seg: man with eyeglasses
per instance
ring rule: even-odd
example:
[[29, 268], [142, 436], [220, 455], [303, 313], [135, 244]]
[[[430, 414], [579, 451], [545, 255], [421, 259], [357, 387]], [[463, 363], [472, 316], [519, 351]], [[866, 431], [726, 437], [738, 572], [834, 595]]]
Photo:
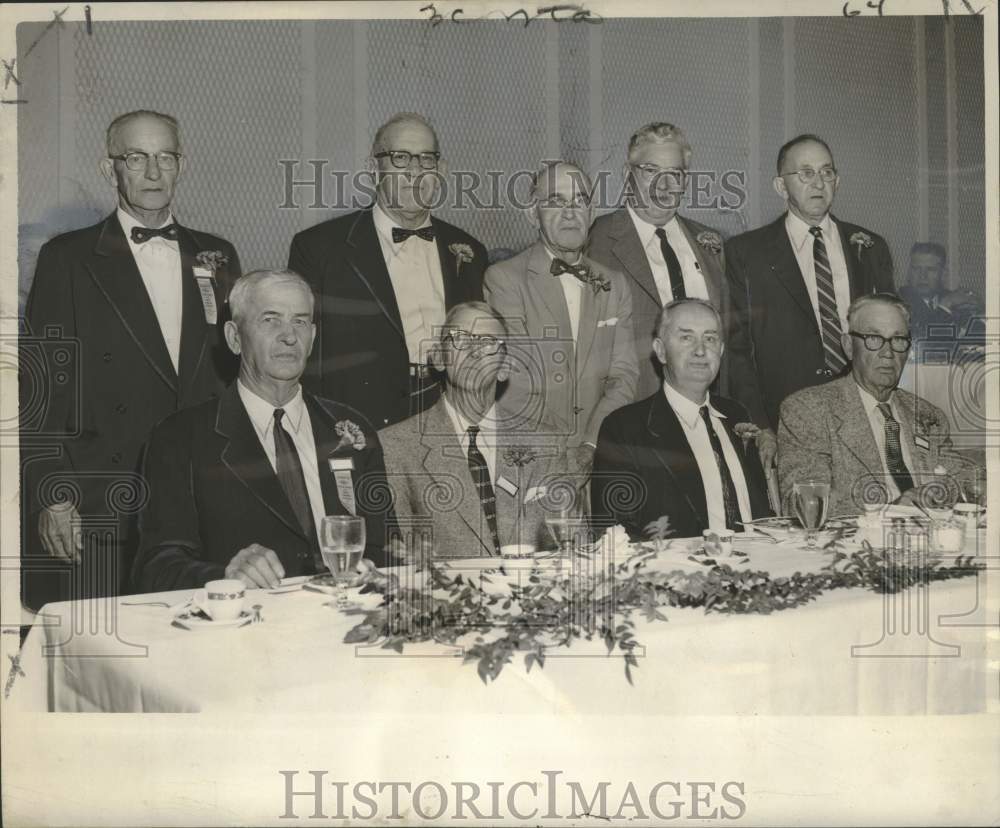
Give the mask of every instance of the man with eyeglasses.
[[142, 451], [153, 425], [172, 412], [217, 395], [235, 374], [236, 362], [226, 350], [221, 330], [228, 288], [241, 272], [238, 256], [229, 241], [178, 224], [171, 204], [185, 164], [175, 117], [143, 109], [121, 115], [108, 126], [101, 172], [118, 197], [116, 211], [94, 226], [60, 235], [42, 247], [25, 312], [29, 333], [53, 342], [39, 352], [45, 356], [44, 374], [32, 370], [33, 362], [22, 364], [22, 398], [42, 400], [43, 421], [25, 425], [23, 503], [25, 600], [30, 606], [65, 598], [113, 595], [128, 589], [127, 576], [136, 541], [135, 512], [147, 495], [139, 474]]
[[779, 150], [773, 187], [786, 204], [787, 212], [770, 224], [729, 239], [725, 247], [726, 273], [732, 284], [731, 296], [741, 323], [730, 338], [730, 349], [754, 368], [731, 376], [731, 393], [747, 407], [757, 424], [766, 429], [772, 442], [780, 405], [787, 396], [804, 387], [824, 383], [846, 372], [849, 361], [840, 336], [847, 328], [847, 310], [854, 298], [875, 292], [894, 292], [892, 261], [886, 242], [874, 232], [836, 218], [830, 212], [840, 180], [829, 145], [819, 136], [804, 134], [791, 139]]
[[484, 302], [471, 302], [454, 306], [446, 317], [439, 340], [430, 357], [432, 365], [444, 377], [441, 399], [424, 413], [382, 430], [379, 434], [385, 453], [386, 474], [393, 497], [396, 527], [403, 541], [399, 554], [410, 558], [420, 553], [420, 536], [430, 537], [433, 557], [460, 558], [497, 556], [505, 546], [552, 547], [543, 521], [554, 493], [566, 484], [556, 484], [564, 465], [563, 441], [551, 438], [551, 430], [522, 430], [523, 421], [505, 416], [496, 402], [510, 374], [504, 321]]
[[599, 427], [607, 414], [634, 400], [638, 373], [633, 333], [631, 293], [623, 275], [584, 256], [592, 213], [592, 184], [580, 168], [563, 161], [545, 163], [533, 176], [531, 217], [540, 239], [515, 257], [493, 265], [487, 270], [484, 285], [486, 299], [505, 319], [516, 335], [511, 341], [512, 377], [500, 405], [511, 415], [556, 424], [568, 440], [570, 464], [583, 481], [590, 474]]
[[303, 382], [318, 395], [336, 398], [363, 412], [376, 427], [383, 427], [423, 411], [435, 402], [439, 389], [427, 363], [427, 350], [448, 309], [461, 302], [482, 299], [482, 280], [488, 256], [482, 244], [464, 231], [433, 216], [430, 210], [439, 204], [441, 177], [446, 174], [435, 132], [427, 120], [416, 113], [400, 113], [377, 129], [368, 163], [376, 181], [376, 202], [373, 207], [329, 220], [297, 234], [290, 245], [289, 268], [303, 274], [321, 299], [316, 342]]
[[975, 477], [976, 464], [953, 450], [946, 413], [924, 399], [897, 387], [911, 344], [908, 307], [893, 294], [876, 294], [857, 297], [848, 308], [846, 332], [841, 335], [841, 346], [850, 363], [850, 373], [831, 382], [801, 390], [789, 396], [781, 405], [778, 438], [778, 471], [782, 502], [788, 503], [795, 483], [809, 479], [830, 483], [830, 515], [858, 514], [867, 502], [920, 503], [925, 487], [945, 474], [963, 479]]
[[[679, 214], [687, 183], [687, 174], [693, 150], [680, 127], [666, 123], [653, 123], [643, 126], [629, 138], [627, 163], [623, 171], [627, 188], [626, 206], [596, 219], [591, 227], [588, 254], [596, 261], [627, 276], [632, 297], [635, 344], [640, 372], [636, 397], [643, 399], [658, 389], [661, 383], [659, 364], [651, 350], [655, 324], [662, 307], [683, 297], [709, 300], [728, 320], [730, 300], [724, 265], [722, 236], [716, 230]], [[721, 393], [726, 393], [727, 364], [725, 360], [720, 375]]]

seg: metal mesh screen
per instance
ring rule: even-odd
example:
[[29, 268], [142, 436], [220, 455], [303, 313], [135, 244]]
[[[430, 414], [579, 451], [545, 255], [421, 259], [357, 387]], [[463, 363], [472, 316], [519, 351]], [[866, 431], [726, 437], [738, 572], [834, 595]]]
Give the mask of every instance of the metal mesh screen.
[[985, 295], [985, 248], [983, 242], [985, 227], [984, 153], [983, 132], [984, 118], [983, 21], [980, 17], [965, 17], [954, 20], [957, 85], [956, 90], [958, 153], [958, 242], [960, 257], [957, 270], [952, 277], [955, 283]]

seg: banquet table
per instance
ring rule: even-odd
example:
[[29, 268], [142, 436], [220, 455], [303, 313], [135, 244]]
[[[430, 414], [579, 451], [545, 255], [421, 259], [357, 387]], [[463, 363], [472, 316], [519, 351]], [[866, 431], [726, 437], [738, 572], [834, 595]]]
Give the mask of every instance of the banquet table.
[[[191, 596], [192, 590], [45, 606], [25, 641], [12, 700], [22, 711], [169, 712], [324, 711], [332, 698], [356, 698], [367, 713], [412, 711], [416, 717], [450, 713], [553, 714], [565, 713], [786, 715], [971, 713], [985, 711], [996, 678], [988, 673], [985, 572], [887, 594], [861, 589], [833, 589], [806, 605], [767, 614], [720, 614], [692, 608], [662, 608], [666, 622], [633, 614], [640, 649], [630, 685], [620, 653], [609, 656], [601, 640], [550, 648], [543, 667], [526, 668], [520, 654], [491, 683], [482, 682], [474, 664], [462, 664], [462, 648], [432, 641], [406, 647], [402, 654], [376, 646], [346, 644], [343, 638], [362, 616], [347, 614], [329, 594], [302, 589], [277, 594], [248, 590], [247, 605], [260, 604], [263, 623], [202, 631], [177, 628], [165, 606], [134, 606], [153, 601], [175, 604]], [[735, 568], [765, 569], [774, 577], [820, 568], [833, 553], [803, 548], [801, 543], [743, 539], [735, 545], [749, 557], [725, 560]], [[692, 541], [673, 542], [646, 565], [689, 572], [702, 566], [689, 558]], [[353, 606], [374, 608], [382, 597], [346, 591]], [[527, 563], [506, 562], [507, 578], [528, 577]], [[965, 554], [982, 554], [983, 531], [966, 541]]]

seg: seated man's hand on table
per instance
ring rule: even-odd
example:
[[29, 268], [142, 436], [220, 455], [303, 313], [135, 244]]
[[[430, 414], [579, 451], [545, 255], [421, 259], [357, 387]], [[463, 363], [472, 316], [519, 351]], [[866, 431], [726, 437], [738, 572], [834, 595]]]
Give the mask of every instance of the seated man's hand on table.
[[272, 550], [255, 543], [239, 551], [226, 566], [225, 573], [226, 578], [237, 578], [242, 581], [250, 588], [272, 588], [278, 585], [279, 581], [284, 577], [285, 571], [276, 553]]

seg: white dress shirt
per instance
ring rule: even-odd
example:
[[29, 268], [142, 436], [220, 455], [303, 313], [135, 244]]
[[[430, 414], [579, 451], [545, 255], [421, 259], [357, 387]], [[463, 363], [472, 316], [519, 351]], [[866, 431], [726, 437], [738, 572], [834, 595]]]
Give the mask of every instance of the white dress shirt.
[[[318, 538], [322, 520], [326, 513], [318, 467], [315, 442], [309, 413], [304, 401], [301, 386], [291, 400], [282, 407], [286, 413], [282, 419], [282, 427], [292, 437], [303, 471], [308, 496]], [[241, 380], [237, 380], [238, 393], [272, 468], [277, 473], [276, 450], [273, 432], [275, 406], [246, 387]]]
[[[842, 247], [839, 229], [828, 213], [819, 225], [823, 237], [832, 274], [838, 313], [842, 331], [848, 331], [847, 310], [851, 301], [847, 266]], [[810, 225], [789, 211], [786, 215], [785, 227], [790, 240], [812, 304], [818, 327], [822, 332], [822, 324], [819, 309], [813, 252], [814, 244], [814, 237], [810, 232]]]
[[[577, 277], [569, 273], [562, 273], [558, 277], [563, 293], [571, 326], [571, 333], [575, 345], [577, 340], [582, 296], [584, 285]], [[548, 247], [543, 245], [549, 258], [550, 264], [556, 257]], [[584, 264], [582, 256], [574, 266]], [[570, 264], [569, 260], [563, 260]]]
[[[696, 256], [675, 215], [664, 227], [666, 236], [680, 263], [686, 296], [690, 298], [710, 299], [705, 279]], [[656, 234], [657, 227], [644, 221], [634, 212], [630, 204], [626, 207], [635, 227], [649, 263], [662, 307], [675, 299], [671, 287], [669, 271], [663, 255], [660, 239]]]
[[[673, 388], [668, 382], [664, 381], [663, 388], [667, 401], [677, 416], [694, 455], [703, 482], [710, 530], [723, 530], [727, 529], [722, 480], [706, 427], [700, 412], [701, 405], [693, 402]], [[726, 417], [711, 406], [707, 393], [703, 405], [707, 405], [713, 428], [719, 439], [725, 461], [735, 488], [741, 519], [745, 522], [752, 519], [748, 489], [739, 458], [726, 430], [719, 422]]]
[[[144, 227], [142, 223], [119, 207], [117, 215], [140, 273], [155, 314], [175, 372], [179, 374], [179, 359], [181, 339], [183, 299], [182, 270], [179, 243], [160, 236], [152, 237], [141, 245], [131, 240], [132, 227]], [[170, 214], [161, 226], [166, 226], [175, 220]]]
[[[868, 391], [856, 384], [872, 430], [885, 478], [885, 483], [891, 501], [897, 499], [901, 493], [890, 473], [887, 463], [885, 447], [885, 418], [878, 409], [879, 402]], [[909, 425], [905, 423], [895, 402], [896, 394], [892, 393], [888, 402], [893, 416], [900, 425], [900, 440], [903, 459], [915, 483], [917, 479], [917, 473], [910, 448], [913, 438]]]
[[450, 402], [446, 394], [442, 394], [445, 408], [454, 427], [463, 452], [468, 459], [469, 442], [468, 428], [473, 425], [478, 425], [480, 429], [476, 439], [476, 445], [486, 461], [492, 485], [496, 488], [497, 480], [496, 476], [497, 434], [496, 405], [491, 406], [478, 424], [472, 422], [462, 415]]
[[[414, 235], [399, 244], [392, 241], [392, 228], [398, 225], [376, 204], [372, 212], [381, 249], [389, 274], [399, 311], [410, 363], [426, 364], [429, 348], [444, 322], [446, 313], [443, 278], [436, 240], [428, 242]], [[422, 227], [431, 227], [429, 215]]]

